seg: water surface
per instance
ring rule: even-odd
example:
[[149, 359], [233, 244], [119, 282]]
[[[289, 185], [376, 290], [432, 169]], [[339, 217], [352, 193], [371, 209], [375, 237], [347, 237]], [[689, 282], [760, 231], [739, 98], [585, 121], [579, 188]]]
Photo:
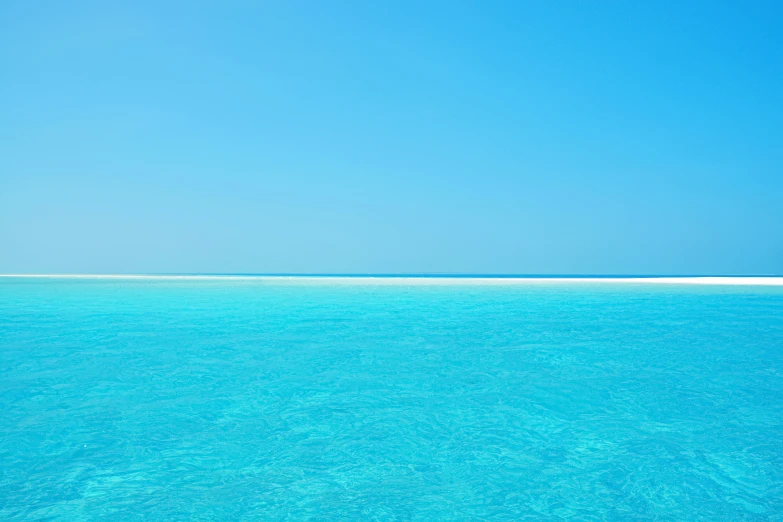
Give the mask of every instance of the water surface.
[[423, 520], [540, 519], [775, 520], [783, 519], [783, 288], [612, 284], [466, 285], [355, 284], [308, 280], [129, 280], [5, 278], [0, 287], [0, 520], [181, 520], [299, 519]]

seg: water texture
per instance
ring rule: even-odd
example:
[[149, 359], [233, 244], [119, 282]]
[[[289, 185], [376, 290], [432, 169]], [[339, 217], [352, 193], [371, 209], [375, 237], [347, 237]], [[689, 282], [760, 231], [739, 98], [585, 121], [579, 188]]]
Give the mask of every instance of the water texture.
[[303, 280], [46, 280], [0, 279], [0, 520], [527, 520], [783, 520], [783, 288], [612, 284], [466, 285], [344, 284]]

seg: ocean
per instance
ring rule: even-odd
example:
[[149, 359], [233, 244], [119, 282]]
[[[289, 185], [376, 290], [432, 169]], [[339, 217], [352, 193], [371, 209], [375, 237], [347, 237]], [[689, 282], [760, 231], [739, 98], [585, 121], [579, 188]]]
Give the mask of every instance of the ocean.
[[117, 279], [0, 278], [0, 520], [438, 520], [783, 520], [783, 287], [633, 283], [463, 281], [290, 278]]

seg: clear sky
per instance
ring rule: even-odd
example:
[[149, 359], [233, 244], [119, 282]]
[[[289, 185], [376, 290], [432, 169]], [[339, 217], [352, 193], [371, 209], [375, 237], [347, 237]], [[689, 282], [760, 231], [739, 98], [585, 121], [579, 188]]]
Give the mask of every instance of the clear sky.
[[783, 274], [783, 2], [387, 1], [113, 2], [0, 2], [0, 272], [374, 273]]

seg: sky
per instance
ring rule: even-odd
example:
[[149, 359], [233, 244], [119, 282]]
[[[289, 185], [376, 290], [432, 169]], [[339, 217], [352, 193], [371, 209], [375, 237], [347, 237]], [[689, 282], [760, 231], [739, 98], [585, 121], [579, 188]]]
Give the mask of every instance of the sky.
[[62, 2], [0, 2], [0, 273], [363, 273], [783, 275], [783, 2], [474, 1]]

